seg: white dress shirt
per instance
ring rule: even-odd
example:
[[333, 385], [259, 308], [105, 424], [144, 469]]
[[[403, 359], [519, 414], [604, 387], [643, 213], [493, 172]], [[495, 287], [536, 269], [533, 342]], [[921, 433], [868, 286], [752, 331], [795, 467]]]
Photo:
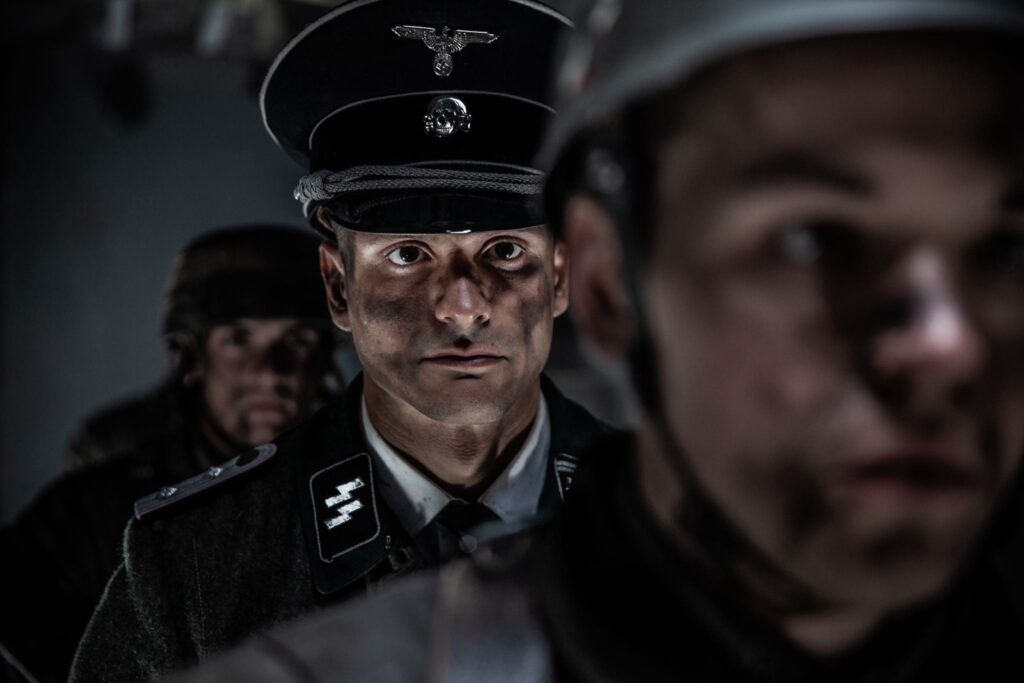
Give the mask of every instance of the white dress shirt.
[[[416, 536], [454, 498], [412, 466], [385, 441], [373, 425], [363, 398], [361, 411], [362, 423], [367, 443], [374, 457], [374, 473], [377, 477], [381, 495], [395, 513], [410, 536]], [[521, 448], [505, 469], [478, 499], [506, 523], [524, 521], [537, 513], [546, 477], [550, 442], [550, 427], [546, 402], [541, 395], [537, 413], [528, 435]]]

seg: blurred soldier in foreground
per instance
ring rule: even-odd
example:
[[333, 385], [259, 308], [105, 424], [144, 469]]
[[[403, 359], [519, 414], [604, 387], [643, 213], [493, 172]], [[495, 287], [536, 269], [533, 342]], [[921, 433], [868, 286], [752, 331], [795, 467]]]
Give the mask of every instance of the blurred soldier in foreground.
[[0, 530], [0, 547], [4, 560], [0, 575], [0, 641], [41, 680], [65, 680], [78, 641], [109, 577], [119, 562], [122, 536], [136, 498], [212, 467], [242, 449], [267, 440], [292, 423], [309, 415], [332, 391], [334, 337], [321, 284], [315, 272], [319, 239], [295, 229], [256, 226], [213, 231], [191, 242], [174, 263], [168, 283], [162, 329], [172, 357], [173, 372], [152, 394], [107, 410], [89, 421], [76, 443], [77, 468], [47, 487], [10, 527]]
[[570, 46], [562, 86], [573, 100], [555, 127], [550, 216], [559, 215], [573, 259], [574, 310], [590, 338], [612, 355], [631, 351], [637, 387], [646, 404], [646, 421], [633, 443], [608, 443], [581, 468], [579, 490], [557, 523], [537, 533], [482, 548], [469, 560], [344, 611], [325, 614], [251, 645], [189, 680], [871, 681], [1024, 680], [1024, 611], [1020, 460], [1024, 447], [1024, 53], [1024, 11], [1018, 3], [974, 0], [709, 0], [684, 2], [596, 2], [585, 41]]
[[225, 471], [231, 482], [185, 481], [172, 497], [143, 499], [126, 534], [124, 559], [94, 616], [74, 662], [74, 680], [139, 680], [201, 659], [253, 633], [353, 595], [414, 569], [435, 567], [478, 543], [477, 526], [490, 522], [488, 534], [523, 525], [558, 506], [571, 485], [578, 452], [607, 429], [541, 376], [550, 348], [553, 322], [568, 307], [568, 266], [563, 247], [546, 227], [539, 202], [544, 176], [529, 166], [553, 111], [546, 100], [555, 35], [568, 25], [564, 17], [541, 3], [500, 0], [398, 0], [344, 3], [294, 39], [276, 60], [263, 86], [262, 107], [268, 130], [285, 151], [311, 169], [296, 191], [317, 227], [335, 239], [321, 248], [321, 268], [333, 321], [350, 333], [364, 370], [342, 397], [295, 430], [245, 456]]

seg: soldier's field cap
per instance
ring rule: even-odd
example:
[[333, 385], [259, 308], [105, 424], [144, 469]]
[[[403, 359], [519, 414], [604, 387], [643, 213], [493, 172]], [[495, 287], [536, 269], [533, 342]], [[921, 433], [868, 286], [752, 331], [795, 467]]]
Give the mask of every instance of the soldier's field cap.
[[318, 206], [326, 206], [334, 220], [350, 229], [374, 232], [461, 232], [528, 227], [544, 223], [539, 200], [544, 177], [533, 165], [543, 134], [556, 114], [551, 102], [551, 76], [558, 39], [571, 23], [551, 6], [532, 0], [348, 0], [305, 29], [288, 44], [273, 63], [261, 89], [261, 107], [266, 128], [280, 147], [309, 171], [295, 190], [308, 215]]
[[162, 326], [164, 336], [182, 332], [194, 332], [242, 318], [295, 318], [327, 324], [329, 320], [326, 298], [318, 267], [318, 252], [320, 240], [305, 229], [261, 224], [216, 229], [203, 234], [190, 242], [177, 257], [171, 267], [166, 286]]
[[628, 104], [686, 81], [700, 71], [735, 56], [761, 48], [810, 39], [835, 36], [900, 32], [960, 30], [1015, 34], [1024, 33], [1024, 2], [1017, 0], [589, 0], [572, 16], [578, 22], [562, 58], [557, 80], [561, 112], [538, 164], [549, 169], [580, 133], [599, 126]]

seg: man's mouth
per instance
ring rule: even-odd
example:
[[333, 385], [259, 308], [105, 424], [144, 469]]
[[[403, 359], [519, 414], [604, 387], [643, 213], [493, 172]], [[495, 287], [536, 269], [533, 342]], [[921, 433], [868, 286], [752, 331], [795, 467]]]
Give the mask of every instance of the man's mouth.
[[874, 456], [851, 468], [848, 483], [857, 491], [891, 495], [930, 496], [961, 493], [973, 489], [978, 483], [977, 472], [947, 451], [939, 449], [933, 450], [916, 448], [890, 452]]
[[476, 348], [464, 349], [445, 349], [431, 354], [423, 358], [421, 362], [436, 366], [457, 369], [485, 369], [505, 361], [508, 358], [491, 349]]
[[244, 409], [251, 414], [254, 413], [265, 413], [284, 414], [288, 412], [288, 403], [282, 399], [274, 398], [253, 398], [245, 401], [244, 405]]

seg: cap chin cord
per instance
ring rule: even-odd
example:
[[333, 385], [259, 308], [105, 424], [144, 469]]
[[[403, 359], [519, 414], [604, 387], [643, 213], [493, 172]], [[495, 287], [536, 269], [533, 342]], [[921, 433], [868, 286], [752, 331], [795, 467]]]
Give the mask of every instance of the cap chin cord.
[[369, 191], [426, 190], [490, 192], [518, 195], [539, 195], [543, 193], [544, 177], [541, 172], [527, 173], [503, 173], [442, 169], [418, 166], [363, 165], [340, 171], [321, 170], [302, 177], [294, 191], [294, 198], [304, 204], [328, 201], [344, 194]]

